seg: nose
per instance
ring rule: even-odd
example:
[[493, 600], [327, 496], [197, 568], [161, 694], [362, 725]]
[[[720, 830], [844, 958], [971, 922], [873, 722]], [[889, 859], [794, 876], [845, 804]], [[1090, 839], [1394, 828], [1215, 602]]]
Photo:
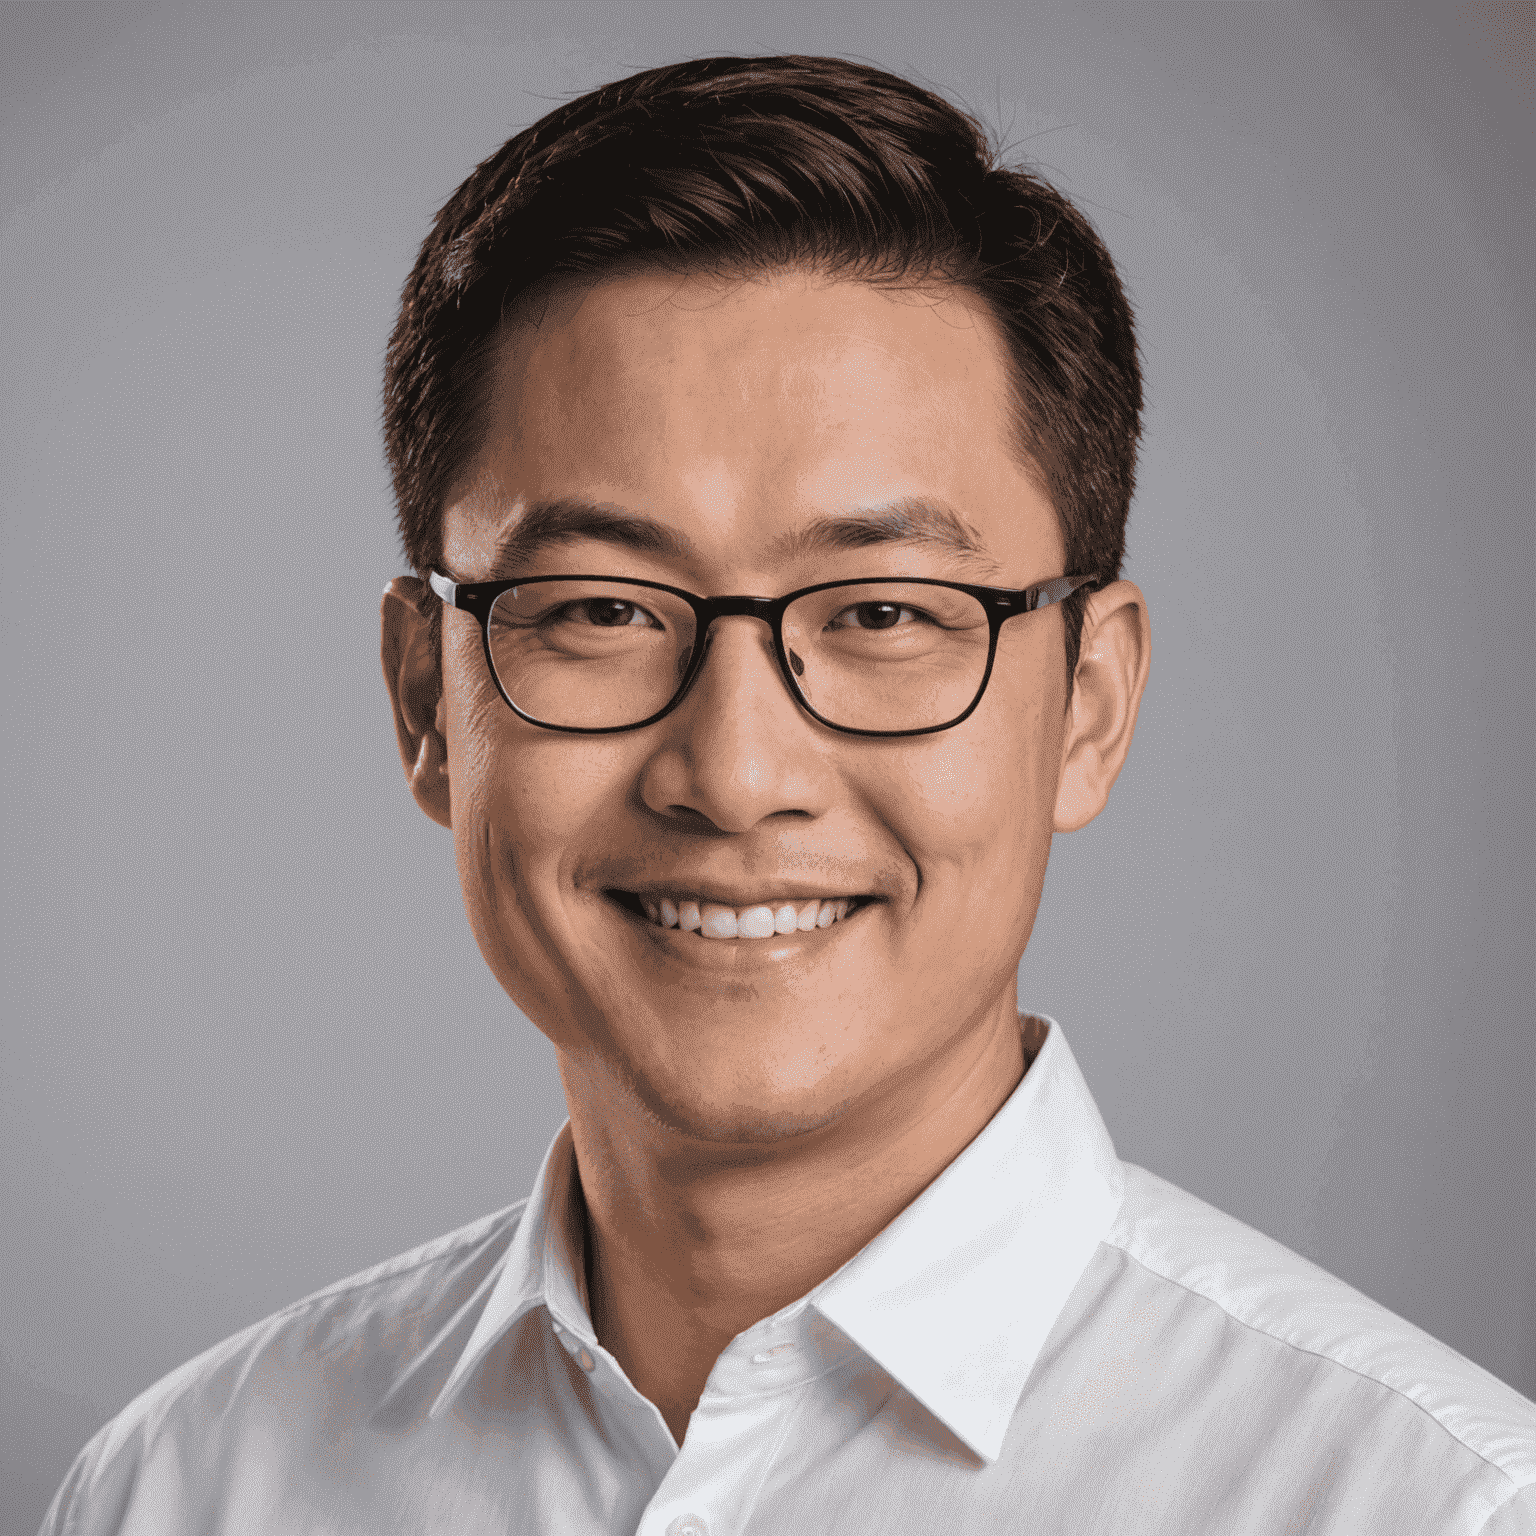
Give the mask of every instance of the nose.
[[816, 817], [826, 810], [832, 799], [833, 777], [824, 755], [823, 731], [792, 698], [780, 673], [769, 625], [751, 616], [728, 616], [715, 621], [704, 641], [708, 648], [704, 665], [687, 697], [658, 727], [659, 743], [645, 765], [641, 789], [646, 804], [655, 812], [696, 824], [702, 820], [722, 832], [742, 833], [773, 816]]

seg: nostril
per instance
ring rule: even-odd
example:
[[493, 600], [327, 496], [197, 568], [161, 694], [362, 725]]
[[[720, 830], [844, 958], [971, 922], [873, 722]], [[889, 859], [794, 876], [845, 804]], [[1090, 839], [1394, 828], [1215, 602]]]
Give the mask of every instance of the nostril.
[[791, 649], [787, 652], [792, 670], [797, 677], [803, 676], [805, 670], [803, 661], [796, 652]]

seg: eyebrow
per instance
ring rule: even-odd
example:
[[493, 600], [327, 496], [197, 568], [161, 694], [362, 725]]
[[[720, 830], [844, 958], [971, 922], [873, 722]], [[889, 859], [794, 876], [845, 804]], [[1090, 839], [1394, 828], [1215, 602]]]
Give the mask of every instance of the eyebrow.
[[818, 517], [776, 539], [771, 550], [778, 559], [789, 559], [822, 552], [887, 545], [900, 545], [928, 549], [940, 555], [982, 565], [995, 572], [997, 567], [978, 534], [951, 506], [937, 499], [917, 496], [904, 498], [841, 515]]
[[679, 531], [614, 503], [597, 502], [578, 497], [563, 497], [529, 503], [515, 522], [498, 540], [494, 557], [494, 571], [497, 578], [517, 570], [538, 553], [550, 547], [579, 540], [591, 540], [638, 552], [688, 559], [694, 552], [694, 543]]
[[[823, 515], [776, 538], [768, 548], [771, 560], [790, 560], [824, 552], [891, 545], [921, 548], [995, 572], [998, 568], [975, 531], [948, 503], [916, 495], [838, 515]], [[590, 540], [637, 552], [687, 560], [696, 554], [696, 545], [681, 531], [615, 503], [593, 501], [579, 497], [561, 497], [530, 503], [498, 541], [494, 557], [495, 579], [517, 571], [544, 549], [579, 540]]]

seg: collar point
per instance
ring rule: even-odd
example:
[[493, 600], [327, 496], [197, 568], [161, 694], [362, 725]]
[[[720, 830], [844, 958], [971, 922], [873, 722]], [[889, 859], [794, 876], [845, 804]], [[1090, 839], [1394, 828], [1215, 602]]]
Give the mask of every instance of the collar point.
[[972, 1428], [964, 1427], [952, 1420], [946, 1421], [946, 1426], [966, 1448], [982, 1462], [990, 1466], [1000, 1459], [1012, 1413], [1008, 1413], [1001, 1420]]

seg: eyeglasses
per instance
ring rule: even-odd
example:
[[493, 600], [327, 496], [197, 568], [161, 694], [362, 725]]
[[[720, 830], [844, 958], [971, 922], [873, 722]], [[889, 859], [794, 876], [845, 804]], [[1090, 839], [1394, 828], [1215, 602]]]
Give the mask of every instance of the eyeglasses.
[[839, 581], [803, 588], [776, 598], [745, 596], [704, 597], [660, 583], [592, 575], [542, 576], [498, 582], [457, 583], [433, 570], [429, 584], [442, 600], [479, 618], [488, 665], [501, 696], [520, 718], [544, 729], [602, 735], [653, 725], [677, 707], [696, 680], [707, 658], [711, 625], [724, 616], [749, 616], [770, 624], [780, 671], [794, 699], [819, 723], [848, 734], [879, 737], [924, 735], [959, 725], [975, 710], [990, 679], [1002, 623], [1057, 602], [1097, 579], [1092, 575], [1062, 577], [1019, 590], [917, 578]]

